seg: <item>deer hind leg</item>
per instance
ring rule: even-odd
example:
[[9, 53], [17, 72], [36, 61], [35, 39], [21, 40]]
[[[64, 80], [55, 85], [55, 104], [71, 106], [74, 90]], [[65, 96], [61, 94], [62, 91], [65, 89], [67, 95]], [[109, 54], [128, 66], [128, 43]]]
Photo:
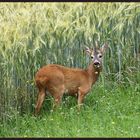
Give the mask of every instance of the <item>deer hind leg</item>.
[[36, 80], [36, 85], [39, 90], [38, 96], [35, 108], [35, 114], [36, 116], [39, 112], [43, 102], [45, 98], [46, 86], [48, 80], [47, 77], [37, 77]]
[[35, 109], [35, 114], [36, 116], [39, 112], [43, 102], [45, 98], [45, 89], [41, 89], [39, 92], [37, 101]]

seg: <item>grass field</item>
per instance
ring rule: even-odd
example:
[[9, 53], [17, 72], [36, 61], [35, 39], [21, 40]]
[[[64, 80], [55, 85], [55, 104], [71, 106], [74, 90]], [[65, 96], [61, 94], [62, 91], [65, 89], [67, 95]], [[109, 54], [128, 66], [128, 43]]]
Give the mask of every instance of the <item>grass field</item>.
[[52, 100], [49, 96], [45, 101], [41, 114], [37, 117], [35, 117], [31, 114], [26, 114], [22, 116], [16, 114], [16, 115], [9, 119], [8, 123], [1, 124], [1, 129], [0, 136], [3, 137], [140, 137], [140, 118], [139, 120], [140, 112], [140, 98], [139, 93], [137, 88], [134, 89], [131, 87], [126, 88], [119, 85], [110, 89], [104, 89], [104, 87], [99, 83], [94, 86], [94, 90], [86, 97], [85, 102], [80, 112], [78, 112], [76, 107], [77, 103], [75, 98], [71, 97], [64, 97], [63, 102], [61, 106], [58, 110], [54, 111], [51, 110], [51, 104]]

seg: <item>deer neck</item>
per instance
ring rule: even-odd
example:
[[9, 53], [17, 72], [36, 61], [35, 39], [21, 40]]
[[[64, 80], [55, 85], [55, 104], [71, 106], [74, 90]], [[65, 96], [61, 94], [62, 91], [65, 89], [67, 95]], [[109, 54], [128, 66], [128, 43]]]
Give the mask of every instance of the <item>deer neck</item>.
[[102, 67], [98, 68], [95, 68], [93, 64], [94, 63], [91, 63], [86, 70], [89, 75], [89, 78], [91, 82], [91, 85], [93, 85], [98, 79], [100, 73], [102, 69]]

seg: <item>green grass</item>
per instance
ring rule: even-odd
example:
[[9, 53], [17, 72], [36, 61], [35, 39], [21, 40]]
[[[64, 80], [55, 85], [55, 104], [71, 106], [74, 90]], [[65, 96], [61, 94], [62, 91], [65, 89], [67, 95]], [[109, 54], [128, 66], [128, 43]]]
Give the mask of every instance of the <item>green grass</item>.
[[63, 102], [60, 108], [55, 111], [51, 112], [51, 104], [49, 103], [50, 97], [46, 99], [40, 114], [38, 117], [35, 117], [31, 114], [25, 114], [22, 116], [16, 114], [15, 117], [9, 118], [9, 121], [7, 123], [1, 124], [0, 135], [2, 137], [140, 137], [140, 99], [139, 92], [131, 87], [124, 88], [119, 85], [110, 89], [104, 90], [104, 87], [98, 84], [94, 86], [94, 87], [92, 92], [86, 97], [85, 102], [80, 112], [78, 112], [76, 107], [77, 103], [75, 98], [71, 97], [67, 97], [63, 98]]

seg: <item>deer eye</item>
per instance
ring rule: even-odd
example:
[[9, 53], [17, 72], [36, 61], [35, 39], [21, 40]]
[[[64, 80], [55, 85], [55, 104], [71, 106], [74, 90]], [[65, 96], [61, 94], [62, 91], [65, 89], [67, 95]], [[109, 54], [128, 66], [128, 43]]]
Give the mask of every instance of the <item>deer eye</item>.
[[91, 59], [95, 58], [93, 57], [95, 56], [91, 56]]
[[102, 55], [100, 54], [97, 56], [100, 58], [102, 58]]

